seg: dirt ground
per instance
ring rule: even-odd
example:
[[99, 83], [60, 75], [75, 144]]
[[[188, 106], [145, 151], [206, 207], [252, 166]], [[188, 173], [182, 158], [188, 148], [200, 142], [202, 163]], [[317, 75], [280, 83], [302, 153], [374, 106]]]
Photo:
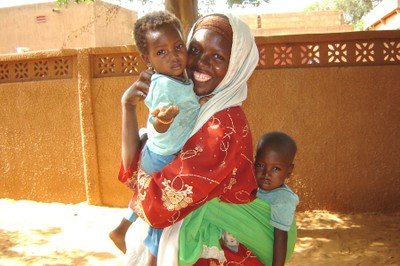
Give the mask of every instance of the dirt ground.
[[[0, 199], [0, 265], [114, 265], [123, 265], [123, 255], [108, 238], [108, 232], [118, 224], [126, 209], [90, 206], [85, 203], [76, 204], [42, 203], [30, 201], [16, 201], [8, 199]], [[400, 265], [400, 213], [387, 215], [375, 213], [353, 214], [343, 214], [321, 211], [297, 213], [298, 239], [293, 257], [287, 265], [291, 266], [310, 265]]]

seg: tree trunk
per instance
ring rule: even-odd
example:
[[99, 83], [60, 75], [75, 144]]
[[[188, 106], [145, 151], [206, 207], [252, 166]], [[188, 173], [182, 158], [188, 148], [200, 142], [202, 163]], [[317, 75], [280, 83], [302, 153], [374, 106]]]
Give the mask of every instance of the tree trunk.
[[186, 37], [191, 27], [198, 17], [198, 1], [196, 0], [165, 0], [165, 9], [173, 13], [181, 20], [184, 32], [184, 36]]

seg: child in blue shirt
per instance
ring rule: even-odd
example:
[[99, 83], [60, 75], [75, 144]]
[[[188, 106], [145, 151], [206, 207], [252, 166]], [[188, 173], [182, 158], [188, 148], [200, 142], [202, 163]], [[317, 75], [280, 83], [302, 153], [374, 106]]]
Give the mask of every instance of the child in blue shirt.
[[284, 265], [286, 256], [288, 232], [294, 220], [296, 207], [299, 202], [298, 196], [285, 184], [285, 180], [290, 177], [294, 167], [293, 161], [297, 150], [296, 142], [288, 135], [283, 132], [270, 132], [262, 136], [258, 142], [255, 160], [255, 173], [259, 188], [258, 187], [257, 197], [267, 202], [271, 207], [271, 213], [270, 222], [274, 229], [274, 242], [273, 261], [272, 265]]
[[[136, 21], [134, 28], [134, 36], [136, 44], [142, 58], [148, 67], [154, 69], [156, 73], [152, 75], [149, 91], [144, 101], [150, 112], [147, 122], [147, 140], [141, 155], [141, 168], [150, 175], [161, 170], [164, 166], [172, 161], [190, 136], [200, 108], [199, 100], [193, 90], [193, 83], [186, 75], [187, 52], [180, 22], [174, 15], [166, 11], [158, 11], [147, 14]], [[121, 222], [119, 226], [110, 233], [110, 237], [121, 251], [126, 252], [125, 235], [129, 227], [138, 217], [130, 207], [128, 213]], [[156, 259], [158, 251], [158, 244], [163, 230], [150, 227], [145, 243], [149, 250], [148, 265], [156, 265]]]
[[[285, 184], [285, 180], [290, 177], [294, 167], [293, 161], [297, 150], [296, 142], [285, 133], [273, 131], [263, 135], [258, 142], [255, 160], [255, 173], [258, 185], [257, 197], [270, 205], [271, 209], [270, 223], [274, 228], [273, 260], [271, 265], [276, 266], [285, 264], [288, 238], [288, 232], [291, 227], [295, 217], [295, 211], [299, 201], [298, 196]], [[234, 237], [227, 232], [223, 232], [222, 238], [224, 246], [234, 251], [237, 251], [239, 243]]]

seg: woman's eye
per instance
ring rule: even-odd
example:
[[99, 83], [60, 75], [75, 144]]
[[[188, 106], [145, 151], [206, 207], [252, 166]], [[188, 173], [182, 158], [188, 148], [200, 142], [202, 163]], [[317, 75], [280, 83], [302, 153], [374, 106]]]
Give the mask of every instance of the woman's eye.
[[191, 54], [197, 54], [199, 51], [199, 49], [195, 47], [190, 47], [189, 50]]
[[164, 50], [159, 50], [159, 52], [158, 50], [156, 54], [158, 55], [162, 55], [166, 54], [166, 51]]
[[214, 57], [215, 58], [219, 60], [224, 60], [224, 57], [218, 54], [215, 54]]
[[178, 49], [182, 49], [184, 47], [183, 44], [179, 44], [175, 47]]

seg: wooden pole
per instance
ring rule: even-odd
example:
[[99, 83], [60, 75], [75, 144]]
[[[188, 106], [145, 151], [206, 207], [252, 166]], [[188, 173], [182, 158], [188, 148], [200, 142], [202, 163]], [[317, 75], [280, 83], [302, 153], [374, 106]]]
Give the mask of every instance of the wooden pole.
[[181, 20], [183, 27], [185, 37], [186, 37], [190, 29], [193, 24], [198, 18], [198, 1], [196, 0], [165, 0], [165, 9], [173, 13]]

